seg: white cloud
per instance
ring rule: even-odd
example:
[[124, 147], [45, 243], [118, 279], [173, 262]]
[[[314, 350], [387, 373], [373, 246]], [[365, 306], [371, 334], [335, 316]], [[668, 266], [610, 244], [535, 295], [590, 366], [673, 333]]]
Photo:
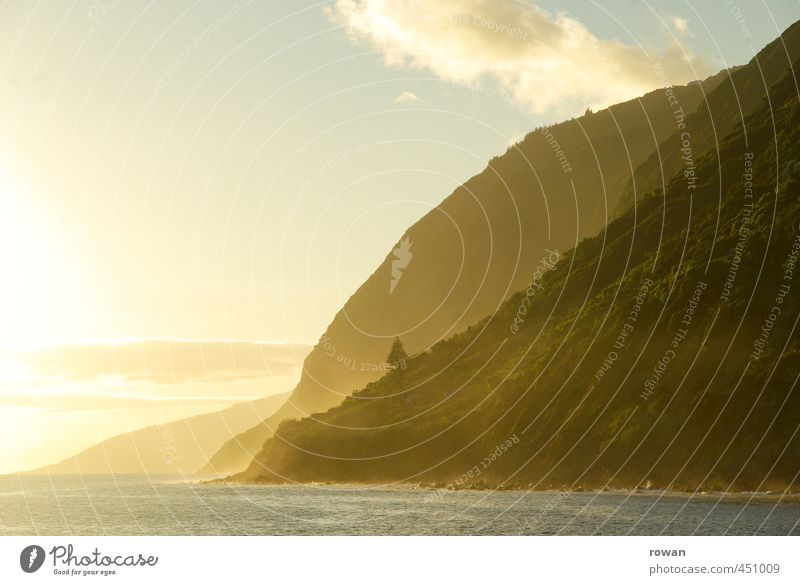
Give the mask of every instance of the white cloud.
[[299, 374], [303, 361], [311, 348], [307, 345], [263, 342], [224, 341], [142, 340], [124, 343], [65, 345], [38, 348], [0, 356], [0, 366], [4, 365], [2, 360], [11, 359], [14, 363], [27, 366], [24, 377], [7, 380], [0, 379], [0, 390], [26, 380], [44, 379], [44, 381], [85, 382], [99, 380], [125, 382], [147, 382], [159, 384], [173, 384], [197, 382], [223, 382], [251, 380], [279, 376]]
[[517, 133], [508, 137], [507, 146], [509, 148], [523, 141], [526, 135], [525, 133]]
[[706, 76], [711, 70], [703, 60], [689, 60], [679, 44], [641, 47], [598, 38], [583, 24], [564, 11], [552, 14], [534, 6], [513, 0], [337, 0], [328, 11], [329, 18], [343, 25], [352, 41], [372, 45], [380, 50], [388, 66], [425, 69], [450, 82], [482, 85], [488, 81], [500, 84], [517, 101], [534, 112], [582, 113], [586, 106], [606, 105], [638, 96], [660, 84], [652, 66], [658, 62], [670, 83], [683, 83]]
[[404, 91], [392, 100], [396, 103], [406, 104], [407, 103], [419, 103], [423, 101], [414, 93], [410, 91]]
[[690, 37], [694, 37], [694, 35], [689, 28], [689, 23], [688, 19], [677, 16], [672, 16], [670, 17], [673, 29], [677, 34]]

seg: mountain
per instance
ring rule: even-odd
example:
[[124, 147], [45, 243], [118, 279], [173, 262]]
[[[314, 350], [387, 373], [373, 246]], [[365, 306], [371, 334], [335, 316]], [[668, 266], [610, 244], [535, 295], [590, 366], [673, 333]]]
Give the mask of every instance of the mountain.
[[[660, 189], [638, 198], [633, 207], [595, 236], [585, 239], [556, 262], [543, 261], [530, 286], [516, 293], [482, 321], [409, 360], [406, 368], [393, 370], [328, 411], [310, 418], [284, 421], [248, 470], [233, 479], [243, 481], [423, 482], [458, 487], [512, 485], [536, 488], [660, 488], [680, 490], [796, 491], [800, 473], [799, 390], [800, 252], [800, 93], [793, 69], [776, 83], [749, 116], [739, 118], [727, 136], [719, 136], [715, 147], [691, 160]], [[684, 131], [699, 139], [704, 130], [688, 121]]]
[[115, 436], [53, 465], [27, 472], [41, 474], [104, 474], [108, 473], [167, 474], [191, 474], [201, 467], [222, 443], [243, 430], [272, 415], [287, 400], [288, 392], [252, 401], [237, 403], [223, 410], [153, 426]]
[[[758, 53], [747, 65], [723, 71], [713, 91], [707, 93], [700, 107], [684, 104], [679, 96], [675, 96], [674, 110], [676, 123], [682, 113], [685, 117], [686, 128], [690, 128], [689, 137], [693, 157], [697, 157], [717, 148], [719, 140], [741, 125], [744, 118], [754, 111], [765, 98], [766, 90], [783, 77], [792, 64], [800, 57], [800, 26], [796, 23]], [[635, 193], [646, 193], [663, 186], [664, 181], [685, 167], [682, 143], [686, 137], [683, 131], [672, 133], [636, 170], [636, 183], [630, 182], [619, 200], [617, 211], [621, 213], [627, 210], [634, 200]]]
[[[270, 436], [280, 420], [284, 418], [282, 411], [278, 410], [271, 415], [254, 422], [250, 427], [223, 442], [211, 457], [207, 458], [197, 472], [203, 474], [212, 474], [229, 475], [241, 471], [247, 467], [261, 450], [266, 439]], [[289, 396], [287, 392], [287, 401]]]
[[[381, 377], [392, 340], [399, 335], [410, 354], [424, 351], [435, 343], [465, 329], [496, 309], [515, 291], [525, 286], [547, 250], [567, 251], [585, 237], [596, 234], [607, 223], [633, 177], [632, 170], [645, 161], [676, 128], [670, 97], [662, 89], [636, 99], [550, 127], [537, 129], [489, 163], [486, 169], [458, 188], [439, 205], [406, 231], [378, 268], [347, 301], [305, 360], [302, 376], [290, 399], [273, 417], [223, 446], [204, 470], [226, 473], [243, 470], [282, 419], [307, 416], [338, 404], [354, 390]], [[725, 71], [706, 81], [672, 88], [675, 97], [689, 110], [701, 105], [706, 94], [726, 79]]]
[[[681, 131], [676, 131], [679, 123], [692, 128], [692, 156], [696, 158], [715, 148], [716, 136], [725, 136], [759, 104], [767, 88], [780, 78], [800, 54], [800, 26], [794, 24], [744, 66], [725, 70], [704, 81], [655, 91], [639, 98], [547, 128], [537, 129], [490, 164], [409, 229], [392, 252], [342, 308], [305, 361], [302, 377], [289, 401], [273, 417], [223, 446], [205, 470], [229, 473], [245, 468], [259, 444], [268, 438], [283, 419], [308, 416], [337, 404], [354, 390], [380, 377], [382, 364], [393, 338], [400, 335], [411, 353], [423, 351], [436, 342], [458, 332], [497, 309], [512, 292], [526, 285], [547, 249], [563, 251], [594, 234], [630, 207], [635, 199], [656, 188], [682, 168]], [[408, 265], [393, 279], [393, 266], [403, 264], [401, 242], [410, 242]], [[663, 85], [669, 84], [655, 65], [653, 74]]]

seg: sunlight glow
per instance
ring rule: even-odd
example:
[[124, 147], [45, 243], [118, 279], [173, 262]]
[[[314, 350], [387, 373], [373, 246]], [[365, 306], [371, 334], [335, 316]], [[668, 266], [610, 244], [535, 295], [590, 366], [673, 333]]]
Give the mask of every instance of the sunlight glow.
[[0, 343], [3, 347], [48, 343], [75, 336], [70, 327], [78, 325], [88, 317], [85, 282], [79, 266], [70, 255], [67, 247], [58, 237], [57, 227], [38, 209], [34, 208], [32, 199], [11, 172], [0, 162], [0, 277], [3, 283], [0, 287]]

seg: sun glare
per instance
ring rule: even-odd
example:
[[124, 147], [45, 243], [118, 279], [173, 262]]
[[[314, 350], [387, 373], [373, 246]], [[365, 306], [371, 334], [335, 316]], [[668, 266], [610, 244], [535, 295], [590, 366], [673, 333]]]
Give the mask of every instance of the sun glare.
[[22, 344], [40, 344], [73, 337], [76, 332], [68, 330], [88, 315], [84, 309], [86, 296], [78, 264], [72, 259], [53, 222], [42, 210], [35, 208], [32, 199], [11, 172], [0, 164], [0, 272], [2, 279], [0, 290], [0, 346], [14, 346]]

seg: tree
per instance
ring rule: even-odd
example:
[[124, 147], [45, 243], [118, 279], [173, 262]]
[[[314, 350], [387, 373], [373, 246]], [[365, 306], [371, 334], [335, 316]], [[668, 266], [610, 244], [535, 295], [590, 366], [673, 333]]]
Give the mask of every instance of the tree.
[[400, 339], [396, 336], [386, 360], [387, 365], [389, 370], [405, 369], [408, 356]]

